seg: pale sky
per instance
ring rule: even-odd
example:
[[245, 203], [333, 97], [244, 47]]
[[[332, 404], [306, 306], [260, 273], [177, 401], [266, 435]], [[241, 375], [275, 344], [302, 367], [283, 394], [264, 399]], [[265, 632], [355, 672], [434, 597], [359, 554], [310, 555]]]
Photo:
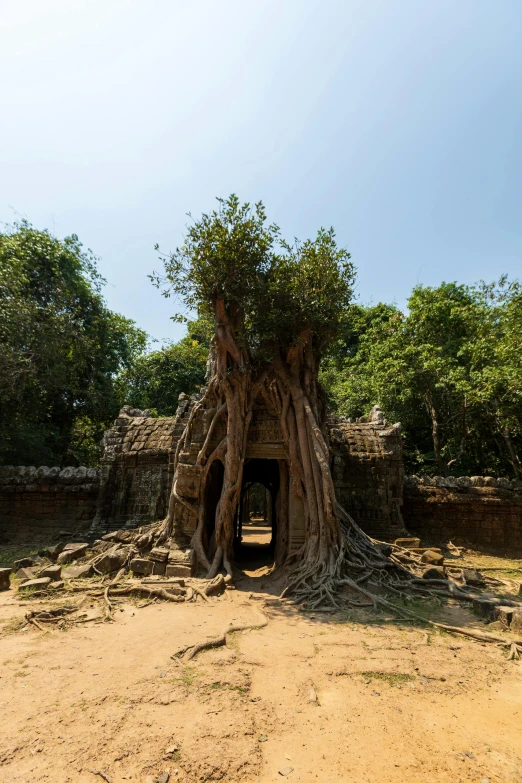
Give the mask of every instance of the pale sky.
[[109, 283], [104, 292], [110, 307], [133, 319], [155, 339], [176, 339], [184, 329], [169, 321], [175, 303], [163, 299], [145, 276], [160, 267], [153, 243], [168, 251], [180, 243], [189, 210], [194, 216], [214, 208], [214, 198], [236, 192], [242, 200], [262, 201], [287, 238], [313, 236], [319, 226], [335, 226], [339, 242], [350, 250], [358, 272], [358, 294], [362, 302], [395, 301], [402, 307], [414, 284], [438, 285], [442, 280], [472, 281], [522, 275], [522, 0], [49, 0], [0, 0], [0, 107], [0, 221], [12, 222], [20, 215], [62, 237], [73, 232], [101, 258], [100, 268]]

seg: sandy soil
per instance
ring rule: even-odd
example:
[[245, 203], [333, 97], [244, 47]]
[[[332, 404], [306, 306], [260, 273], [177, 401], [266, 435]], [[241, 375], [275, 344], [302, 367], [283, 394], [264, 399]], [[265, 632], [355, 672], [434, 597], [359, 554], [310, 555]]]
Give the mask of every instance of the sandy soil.
[[[522, 781], [522, 664], [509, 662], [499, 648], [366, 615], [307, 615], [269, 597], [270, 581], [267, 577], [241, 580], [238, 588], [207, 604], [121, 604], [114, 623], [88, 624], [46, 634], [33, 627], [15, 629], [19, 618], [37, 601], [19, 603], [13, 590], [0, 594], [0, 779], [1, 783], [134, 781], [151, 783], [159, 779], [200, 783], [223, 780], [265, 783], [286, 779], [303, 783], [446, 782]], [[186, 666], [169, 657], [178, 647], [216, 634], [233, 622], [258, 622], [260, 608], [270, 617], [267, 627], [231, 635], [229, 646], [201, 654]], [[482, 622], [466, 615], [465, 621], [483, 628]]]

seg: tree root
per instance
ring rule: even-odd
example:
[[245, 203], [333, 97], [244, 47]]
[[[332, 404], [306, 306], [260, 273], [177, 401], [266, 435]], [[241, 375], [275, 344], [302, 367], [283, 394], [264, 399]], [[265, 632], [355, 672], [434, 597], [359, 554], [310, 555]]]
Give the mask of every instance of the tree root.
[[172, 655], [171, 658], [177, 660], [181, 659], [186, 662], [190, 661], [199, 653], [205, 650], [215, 648], [226, 645], [228, 633], [264, 628], [268, 623], [268, 617], [257, 609], [261, 617], [261, 621], [254, 624], [242, 625], [232, 625], [225, 629], [221, 635], [212, 639], [193, 645], [188, 645], [181, 648]]

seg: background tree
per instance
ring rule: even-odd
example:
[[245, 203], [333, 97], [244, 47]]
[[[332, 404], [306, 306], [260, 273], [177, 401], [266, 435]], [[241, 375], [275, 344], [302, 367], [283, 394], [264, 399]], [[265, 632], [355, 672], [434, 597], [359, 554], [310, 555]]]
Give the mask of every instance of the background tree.
[[152, 415], [165, 416], [173, 416], [178, 406], [178, 398], [181, 392], [192, 394], [200, 388], [204, 382], [210, 344], [211, 328], [202, 318], [187, 324], [187, 335], [177, 342], [136, 357], [132, 363], [120, 373], [116, 384], [120, 398], [134, 407], [150, 410]]
[[115, 385], [115, 375], [145, 347], [146, 336], [134, 323], [107, 309], [101, 294], [103, 281], [96, 270], [96, 260], [91, 251], [84, 251], [76, 235], [59, 240], [46, 231], [36, 230], [25, 221], [6, 229], [0, 236], [0, 426], [2, 431], [0, 461], [18, 464], [91, 464], [97, 460], [98, 444], [107, 425], [117, 413], [120, 405]]
[[516, 347], [522, 339], [519, 284], [502, 279], [498, 285], [468, 286], [444, 283], [435, 288], [416, 286], [408, 302], [409, 311], [406, 316], [393, 307], [354, 308], [345, 325], [346, 337], [336, 343], [323, 364], [322, 378], [329, 391], [332, 406], [344, 415], [354, 418], [363, 414], [374, 404], [379, 403], [388, 416], [403, 423], [405, 435], [405, 465], [408, 472], [425, 471], [442, 474], [520, 474], [520, 423], [522, 419], [520, 353]]

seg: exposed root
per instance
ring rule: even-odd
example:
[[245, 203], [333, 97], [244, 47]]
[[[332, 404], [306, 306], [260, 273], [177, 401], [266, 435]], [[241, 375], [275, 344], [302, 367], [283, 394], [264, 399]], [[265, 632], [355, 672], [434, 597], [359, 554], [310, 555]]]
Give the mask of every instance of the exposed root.
[[189, 661], [202, 651], [226, 645], [228, 634], [243, 631], [264, 628], [268, 623], [268, 617], [257, 609], [262, 621], [253, 624], [241, 625], [232, 625], [225, 629], [221, 635], [212, 639], [193, 645], [188, 645], [181, 648], [170, 657], [176, 660], [181, 658], [185, 662]]

